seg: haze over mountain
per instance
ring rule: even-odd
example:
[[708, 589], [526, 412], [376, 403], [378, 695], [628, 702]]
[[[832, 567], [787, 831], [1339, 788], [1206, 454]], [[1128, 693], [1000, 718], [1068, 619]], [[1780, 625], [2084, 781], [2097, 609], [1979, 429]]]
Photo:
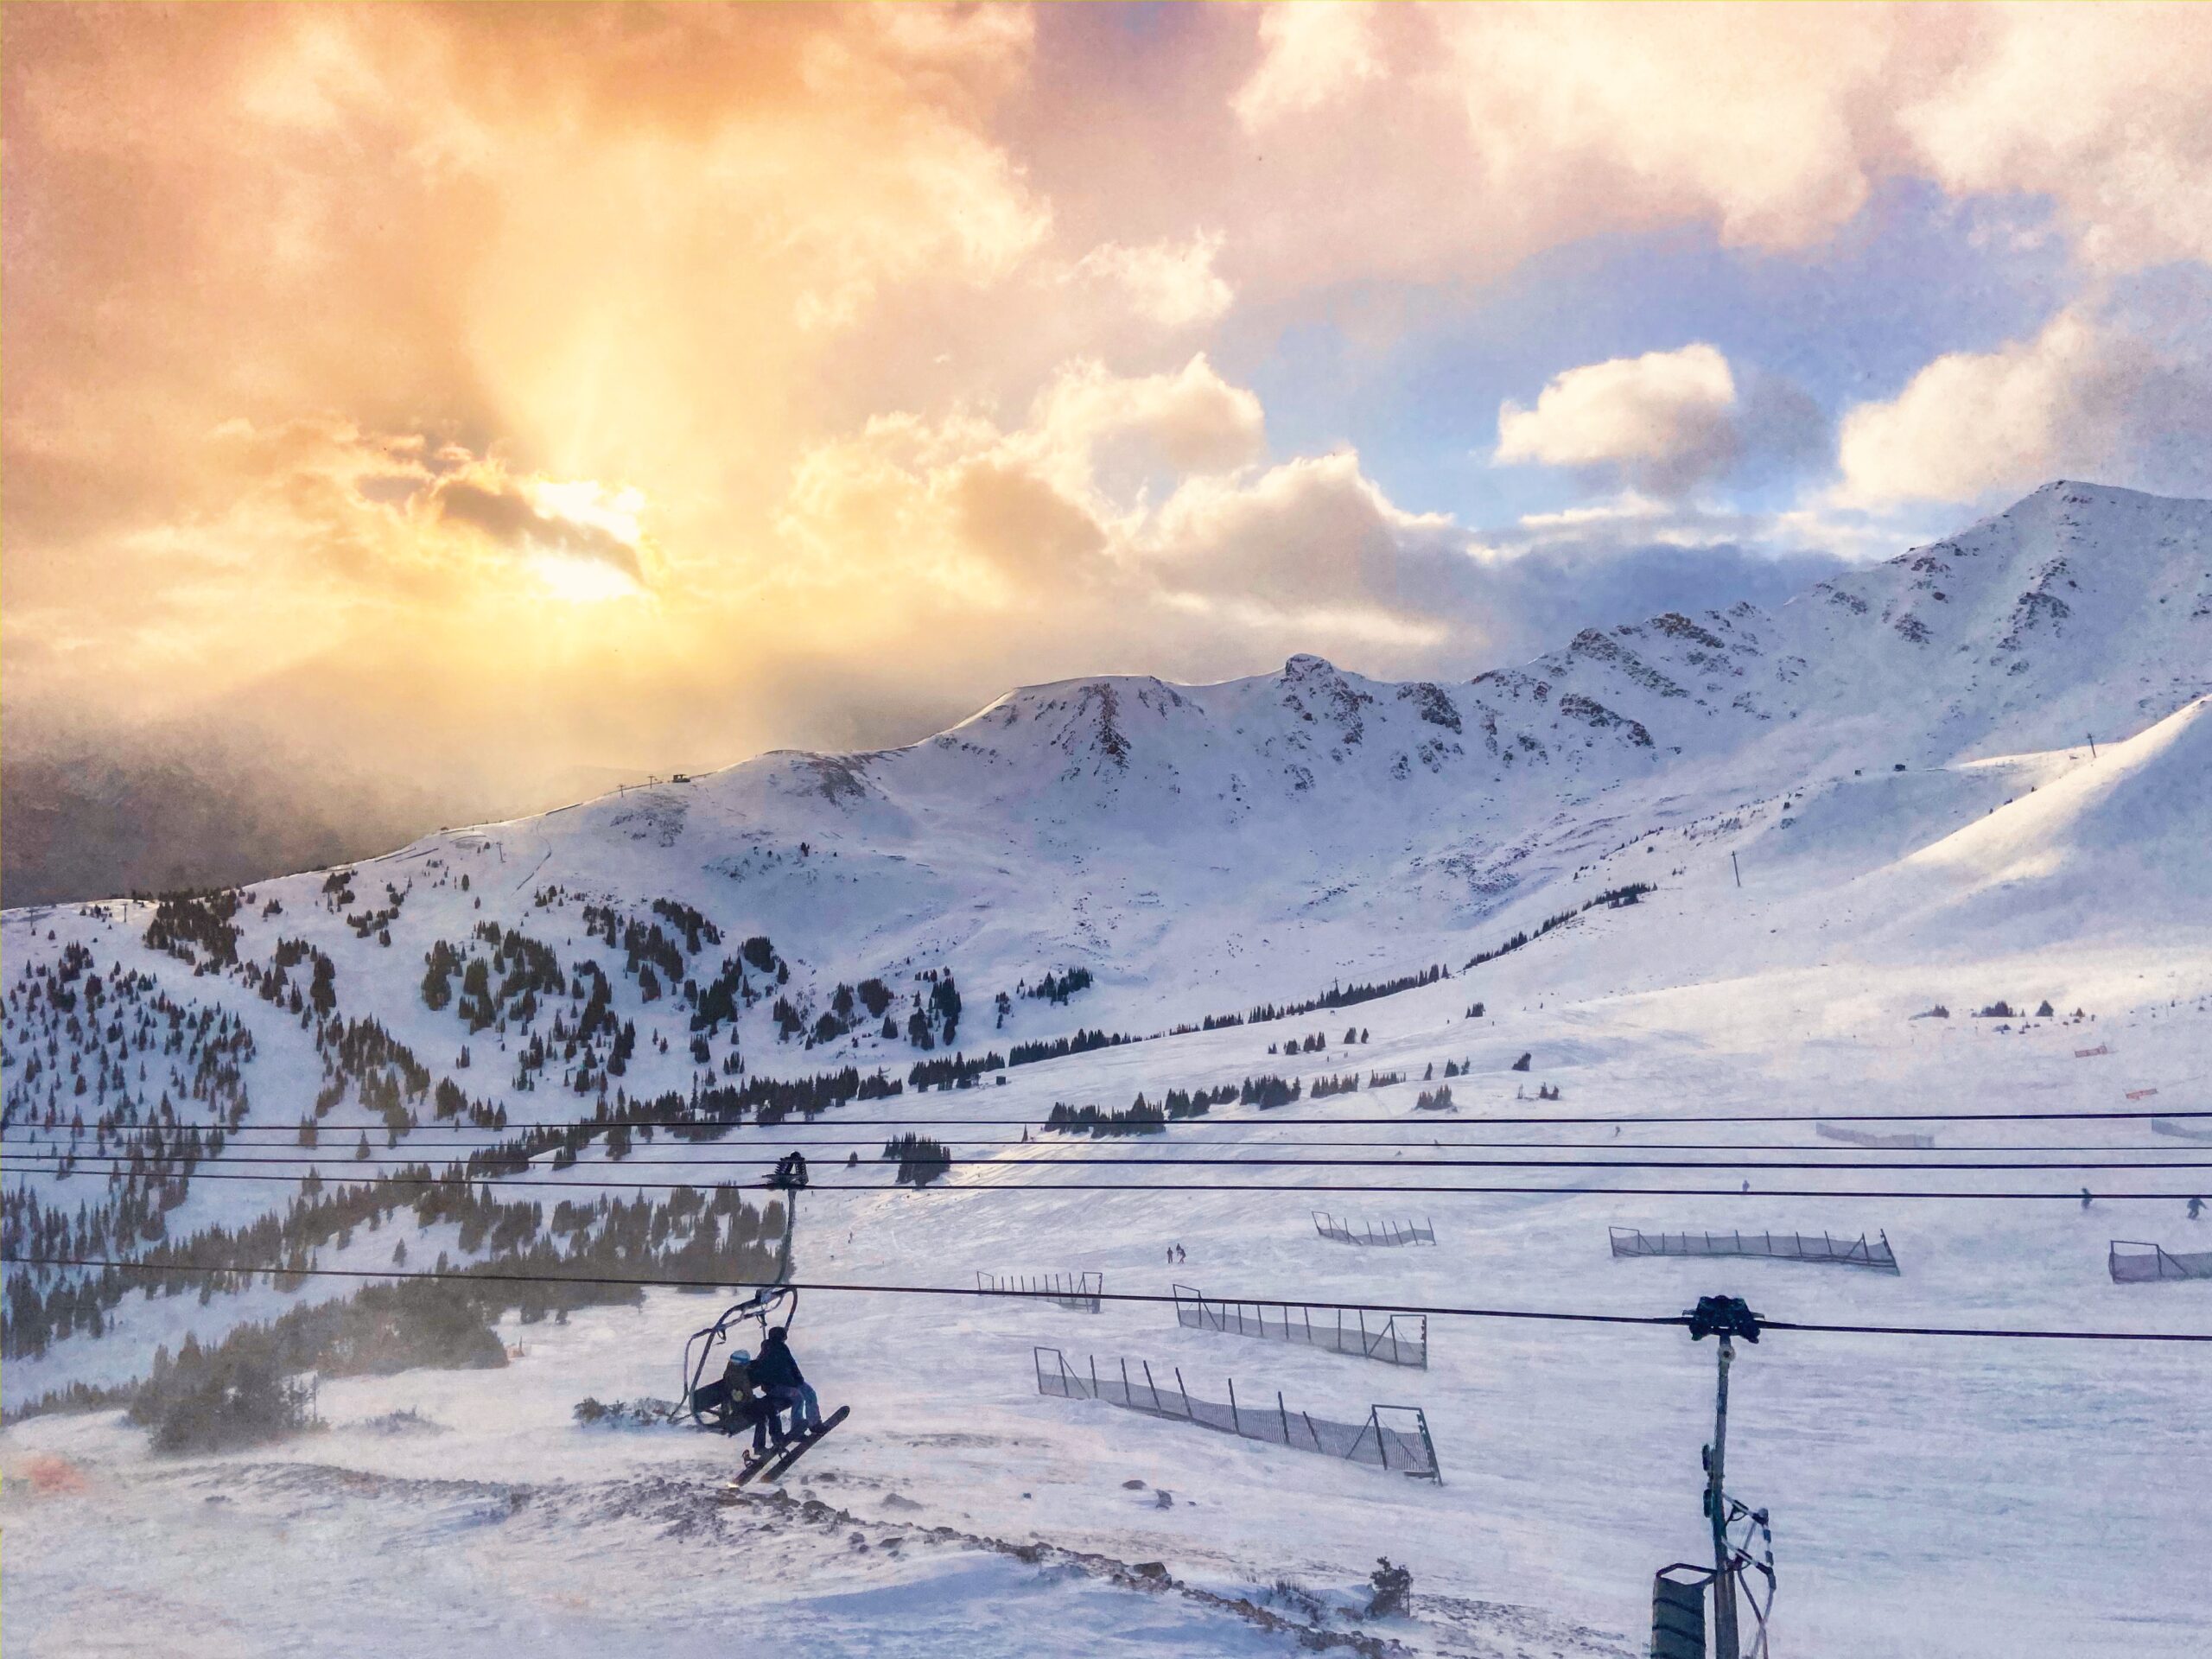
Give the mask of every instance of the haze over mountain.
[[[1955, 537], [1821, 584], [1771, 613], [1749, 605], [1585, 629], [1557, 652], [1464, 683], [1376, 682], [1300, 655], [1275, 674], [1197, 687], [1130, 676], [1083, 678], [1015, 690], [952, 729], [906, 748], [843, 755], [779, 752], [701, 778], [601, 798], [556, 814], [419, 842], [396, 860], [491, 861], [506, 872], [488, 906], [523, 920], [533, 892], [550, 887], [640, 902], [665, 893], [741, 931], [791, 940], [821, 990], [912, 960], [1007, 980], [1079, 963], [1157, 1014], [1196, 981], [1235, 999], [1287, 995], [1316, 980], [1447, 958], [1507, 899], [1542, 890], [1638, 838], [1845, 787], [1974, 760], [2132, 734], [2212, 690], [2212, 505], [2061, 481]], [[1976, 811], [1970, 772], [1947, 810]]]

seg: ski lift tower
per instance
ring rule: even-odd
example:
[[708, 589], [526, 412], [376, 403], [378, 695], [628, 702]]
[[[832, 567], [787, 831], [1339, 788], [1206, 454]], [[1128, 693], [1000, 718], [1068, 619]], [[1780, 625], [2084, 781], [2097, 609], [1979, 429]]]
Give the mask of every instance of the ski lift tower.
[[[1766, 1603], [1753, 1597], [1751, 1604], [1759, 1628], [1752, 1649], [1756, 1659], [1766, 1654], [1766, 1616], [1771, 1604], [1773, 1579], [1771, 1535], [1766, 1512], [1751, 1510], [1727, 1496], [1724, 1483], [1729, 1376], [1737, 1337], [1754, 1344], [1760, 1339], [1759, 1316], [1739, 1297], [1709, 1296], [1683, 1314], [1694, 1340], [1718, 1338], [1718, 1370], [1714, 1435], [1704, 1450], [1706, 1484], [1703, 1502], [1713, 1539], [1713, 1565], [1706, 1581], [1712, 1585], [1712, 1659], [1744, 1659], [1738, 1622], [1738, 1584], [1746, 1570], [1760, 1573], [1768, 1581]], [[1662, 1570], [1655, 1581], [1652, 1652], [1656, 1659], [1707, 1659], [1700, 1581], [1669, 1576], [1701, 1572], [1684, 1563]], [[1748, 1523], [1745, 1547], [1739, 1547], [1730, 1536], [1731, 1527], [1739, 1520]], [[1764, 1539], [1764, 1560], [1752, 1554], [1748, 1547], [1754, 1535]]]

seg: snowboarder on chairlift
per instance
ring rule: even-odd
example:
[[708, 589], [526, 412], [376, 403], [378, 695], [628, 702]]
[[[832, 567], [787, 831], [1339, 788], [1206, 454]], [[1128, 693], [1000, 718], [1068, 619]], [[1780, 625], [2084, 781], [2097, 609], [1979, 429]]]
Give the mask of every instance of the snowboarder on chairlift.
[[728, 1423], [731, 1433], [738, 1432], [749, 1421], [755, 1425], [757, 1440], [764, 1423], [771, 1414], [765, 1402], [756, 1397], [757, 1382], [751, 1370], [752, 1355], [744, 1348], [734, 1348], [728, 1357], [720, 1382], [703, 1385], [697, 1390], [694, 1403], [696, 1410], [714, 1414]]
[[[755, 1455], [766, 1452], [772, 1421], [775, 1444], [781, 1446], [791, 1433], [803, 1433], [819, 1427], [822, 1420], [817, 1392], [806, 1382], [788, 1345], [786, 1326], [775, 1326], [767, 1332], [760, 1355], [752, 1362], [750, 1375], [753, 1382], [763, 1390], [768, 1408], [755, 1427]], [[785, 1410], [792, 1413], [790, 1431], [785, 1431], [779, 1418]]]

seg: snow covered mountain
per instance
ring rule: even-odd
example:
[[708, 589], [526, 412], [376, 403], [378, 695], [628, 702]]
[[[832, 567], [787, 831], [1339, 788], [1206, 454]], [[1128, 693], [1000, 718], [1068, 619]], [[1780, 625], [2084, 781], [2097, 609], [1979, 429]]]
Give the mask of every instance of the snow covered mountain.
[[[723, 1652], [732, 1617], [803, 1651], [1035, 1653], [1046, 1627], [1071, 1650], [1626, 1655], [1652, 1568], [1702, 1548], [1694, 1449], [1711, 1417], [1709, 1354], [1669, 1331], [1613, 1338], [1437, 1319], [1429, 1368], [1376, 1381], [1370, 1361], [1184, 1329], [1154, 1308], [809, 1295], [809, 1374], [855, 1410], [807, 1503], [710, 1507], [728, 1448], [704, 1437], [579, 1427], [576, 1402], [671, 1393], [673, 1357], [712, 1307], [671, 1289], [549, 1303], [531, 1274], [760, 1278], [763, 1217], [736, 1190], [793, 1147], [816, 1160], [798, 1257], [810, 1280], [963, 1287], [975, 1272], [1103, 1271], [1117, 1289], [1429, 1303], [1671, 1311], [1724, 1284], [1784, 1319], [2173, 1329], [2179, 1304], [2109, 1300], [2107, 1239], [2180, 1236], [2202, 1144], [2137, 1125], [1930, 1125], [1942, 1153], [2106, 1160], [1849, 1173], [1865, 1149], [1726, 1113], [2212, 1105], [2212, 505], [2061, 482], [1952, 538], [1817, 588], [1770, 615], [1750, 607], [1588, 629], [1546, 658], [1462, 683], [1376, 682], [1301, 655], [1277, 674], [1201, 687], [1112, 676], [1024, 689], [911, 748], [853, 755], [782, 753], [222, 894], [11, 911], [1, 915], [9, 1254], [162, 1259], [182, 1281], [10, 1267], [6, 1406], [132, 1381], [252, 1321], [353, 1294], [355, 1281], [245, 1270], [277, 1262], [374, 1276], [446, 1264], [501, 1268], [468, 1370], [328, 1367], [318, 1436], [163, 1462], [105, 1395], [0, 1432], [0, 1496], [30, 1639], [64, 1650], [90, 1607], [141, 1646], [195, 1618], [308, 1649], [385, 1645]], [[1747, 1361], [1731, 1478], [1782, 1505], [1792, 1633], [1836, 1654], [2198, 1654], [2212, 1641], [2212, 1607], [2170, 1569], [2205, 1545], [2187, 1470], [2209, 1455], [2196, 1354], [1835, 1339], [1771, 1341]], [[1357, 1417], [1378, 1397], [1424, 1404], [1449, 1471], [1443, 1488], [1032, 1393], [1032, 1346], [1088, 1344]], [[1884, 1230], [1906, 1274], [1611, 1259], [1611, 1224]], [[1224, 1090], [1217, 1110], [1103, 1149], [1138, 1158], [1088, 1175], [1101, 1143], [1043, 1132], [1056, 1103], [1119, 1109], [1173, 1090]], [[1347, 1251], [1316, 1238], [1308, 1201], [1427, 1215], [1434, 1249]], [[1415, 1561], [1419, 1617], [1365, 1625], [1350, 1610], [1379, 1549]], [[929, 1195], [894, 1185], [881, 1143], [918, 1122], [959, 1150]], [[1297, 1080], [1320, 1132], [1239, 1097], [1256, 1072]], [[435, 1587], [395, 1598], [384, 1560], [407, 1539]], [[1655, 1122], [1688, 1103], [1723, 1116], [1690, 1137]], [[2058, 1018], [1967, 1020], [2004, 996]], [[1961, 1528], [1955, 1506], [1982, 1490], [2007, 1495]], [[1922, 1175], [1976, 1202], [1917, 1203]], [[1382, 1182], [1352, 1199], [1280, 1188]]]
[[776, 753], [712, 775], [601, 798], [559, 813], [431, 839], [370, 867], [382, 878], [430, 859], [475, 871], [489, 913], [519, 921], [532, 893], [550, 886], [610, 899], [679, 899], [731, 933], [786, 940], [804, 993], [898, 969], [943, 964], [992, 989], [1081, 966], [1107, 991], [1090, 1006], [1136, 1020], [1162, 1018], [1212, 987], [1223, 1007], [1319, 990], [1315, 980], [1400, 973], [1482, 946], [1479, 925], [1506, 901], [1554, 886], [1641, 836], [1901, 766], [1915, 774], [1984, 757], [2128, 736], [2212, 689], [2212, 505], [2060, 481], [1958, 536], [1815, 588], [1770, 615], [1749, 606], [1584, 630], [1559, 652], [1464, 683], [1376, 682], [1300, 655], [1278, 674], [1198, 687], [1131, 676], [1078, 679], [1015, 690], [950, 731], [906, 749], [847, 755]]

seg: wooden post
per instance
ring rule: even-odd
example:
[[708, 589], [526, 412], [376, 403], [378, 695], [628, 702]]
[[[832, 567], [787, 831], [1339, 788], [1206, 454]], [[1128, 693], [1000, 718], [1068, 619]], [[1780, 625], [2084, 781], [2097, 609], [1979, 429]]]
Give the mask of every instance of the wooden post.
[[1287, 1447], [1290, 1442], [1287, 1423], [1287, 1409], [1281, 1392], [1278, 1390], [1279, 1415], [1281, 1416], [1284, 1446]]
[[1241, 1434], [1241, 1419], [1234, 1391], [1233, 1376], [1228, 1379], [1228, 1391], [1232, 1411], [1232, 1424], [1236, 1432]]

